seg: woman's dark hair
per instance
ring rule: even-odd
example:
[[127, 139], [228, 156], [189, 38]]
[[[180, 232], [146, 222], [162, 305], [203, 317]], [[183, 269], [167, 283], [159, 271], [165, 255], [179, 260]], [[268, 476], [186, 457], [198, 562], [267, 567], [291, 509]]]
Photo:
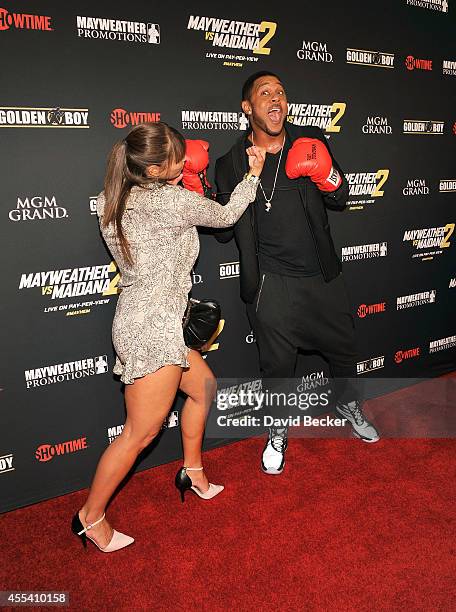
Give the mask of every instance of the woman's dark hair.
[[126, 201], [133, 186], [141, 186], [154, 181], [163, 182], [167, 179], [155, 179], [147, 175], [147, 167], [153, 165], [164, 166], [165, 169], [174, 163], [178, 163], [185, 158], [185, 141], [182, 135], [175, 129], [163, 122], [145, 123], [133, 128], [125, 138], [114, 145], [109, 155], [104, 187], [105, 202], [103, 222], [103, 226], [114, 225], [121, 251], [126, 261], [132, 265], [132, 259], [129, 245], [122, 228], [122, 219], [125, 209]]

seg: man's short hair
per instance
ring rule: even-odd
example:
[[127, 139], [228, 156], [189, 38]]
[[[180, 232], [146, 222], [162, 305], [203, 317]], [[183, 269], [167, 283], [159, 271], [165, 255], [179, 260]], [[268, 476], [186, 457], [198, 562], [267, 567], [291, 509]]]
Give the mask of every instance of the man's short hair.
[[247, 78], [247, 79], [243, 85], [242, 90], [242, 100], [249, 100], [251, 95], [254, 83], [257, 79], [266, 76], [272, 76], [280, 80], [280, 77], [274, 73], [270, 71], [258, 71]]

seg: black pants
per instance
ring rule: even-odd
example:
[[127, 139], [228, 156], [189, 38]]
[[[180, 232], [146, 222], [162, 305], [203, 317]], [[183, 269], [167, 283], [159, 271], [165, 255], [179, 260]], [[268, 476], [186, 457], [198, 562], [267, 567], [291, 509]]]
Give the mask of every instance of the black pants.
[[335, 384], [336, 401], [346, 402], [358, 399], [355, 387], [345, 381], [350, 378], [354, 379], [356, 375], [356, 348], [354, 322], [346, 289], [342, 274], [327, 283], [321, 275], [295, 278], [264, 271], [261, 275], [260, 285], [254, 304], [247, 304], [247, 313], [255, 335], [259, 356], [261, 375], [270, 388], [270, 379], [289, 379], [294, 377], [297, 359], [298, 350], [319, 352], [329, 364], [330, 372]]

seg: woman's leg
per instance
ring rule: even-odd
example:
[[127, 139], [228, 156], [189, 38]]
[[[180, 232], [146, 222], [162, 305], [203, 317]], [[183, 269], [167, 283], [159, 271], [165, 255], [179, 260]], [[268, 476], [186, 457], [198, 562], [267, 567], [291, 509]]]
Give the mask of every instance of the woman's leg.
[[[206, 419], [209, 409], [216, 392], [216, 380], [211, 370], [198, 351], [192, 350], [189, 355], [190, 368], [183, 372], [180, 385], [180, 389], [188, 396], [181, 413], [181, 427], [184, 455], [184, 467], [198, 467], [202, 466], [201, 448], [203, 439]], [[188, 474], [194, 484], [204, 492], [210, 487], [204, 471], [192, 471]]]
[[[181, 366], [168, 365], [142, 378], [136, 379], [134, 383], [125, 387], [125, 395], [127, 418], [122, 433], [104, 452], [98, 464], [88, 497], [79, 514], [84, 526], [97, 520], [102, 516], [108, 502], [117, 487], [130, 470], [141, 451], [150, 444], [159, 432], [164, 420], [170, 409], [174, 400], [182, 374]], [[90, 530], [90, 534], [103, 548], [112, 538], [112, 530], [107, 521], [103, 521]]]

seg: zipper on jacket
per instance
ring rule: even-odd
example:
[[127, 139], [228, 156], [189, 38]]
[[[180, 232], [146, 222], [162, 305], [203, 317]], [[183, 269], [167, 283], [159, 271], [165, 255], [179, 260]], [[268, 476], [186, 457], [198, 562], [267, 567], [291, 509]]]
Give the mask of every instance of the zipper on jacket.
[[258, 296], [256, 305], [255, 312], [257, 312], [259, 305], [263, 285], [265, 278], [265, 274], [263, 273], [261, 282]]

